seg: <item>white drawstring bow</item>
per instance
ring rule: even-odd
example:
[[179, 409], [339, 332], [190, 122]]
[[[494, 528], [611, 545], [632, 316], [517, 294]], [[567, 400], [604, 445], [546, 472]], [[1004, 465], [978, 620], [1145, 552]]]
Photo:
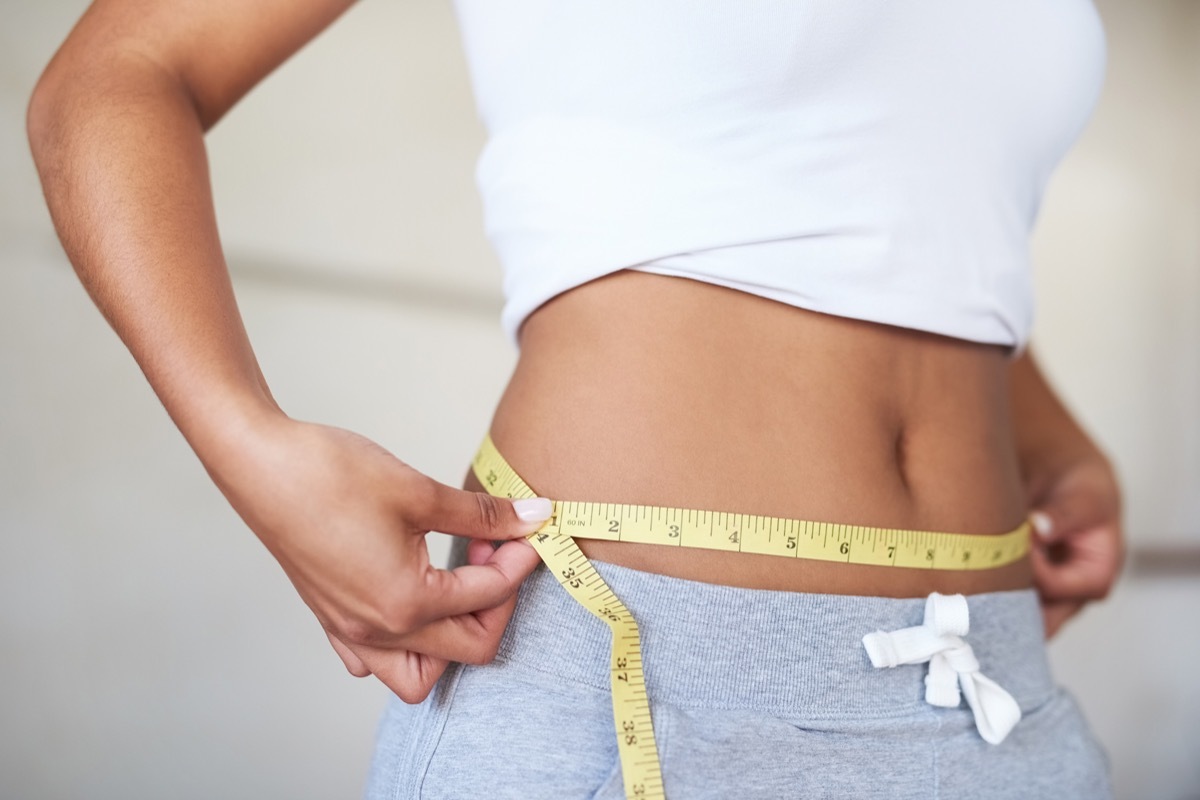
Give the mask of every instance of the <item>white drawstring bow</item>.
[[1015, 699], [996, 683], [980, 673], [980, 666], [971, 647], [961, 638], [969, 631], [969, 612], [966, 598], [962, 594], [944, 595], [934, 592], [926, 598], [924, 624], [890, 632], [878, 631], [862, 638], [873, 667], [882, 668], [929, 662], [929, 670], [926, 676], [926, 703], [941, 707], [957, 707], [960, 702], [960, 689], [973, 713], [977, 727], [983, 739], [992, 744], [1000, 744], [1021, 718], [1021, 711]]

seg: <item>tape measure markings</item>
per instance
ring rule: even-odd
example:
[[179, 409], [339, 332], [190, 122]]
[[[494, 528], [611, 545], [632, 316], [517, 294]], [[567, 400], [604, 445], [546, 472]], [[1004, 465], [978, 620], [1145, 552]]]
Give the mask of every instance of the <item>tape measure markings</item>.
[[[608, 626], [612, 636], [610, 679], [615, 732], [627, 800], [665, 800], [658, 754], [642, 667], [640, 635], [635, 619], [576, 544], [574, 537], [770, 555], [870, 565], [962, 570], [992, 568], [1019, 560], [1029, 549], [1030, 520], [1007, 533], [986, 536], [829, 523], [719, 511], [585, 501], [553, 501], [552, 517], [527, 538], [560, 584], [581, 606]], [[474, 472], [489, 494], [517, 499], [537, 496], [497, 450], [488, 432], [471, 464]]]

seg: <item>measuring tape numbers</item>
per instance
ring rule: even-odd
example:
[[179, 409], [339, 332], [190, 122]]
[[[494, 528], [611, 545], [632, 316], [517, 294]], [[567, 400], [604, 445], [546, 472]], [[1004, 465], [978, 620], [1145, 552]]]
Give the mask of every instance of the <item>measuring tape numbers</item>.
[[[553, 500], [552, 516], [527, 538], [556, 579], [582, 607], [605, 623], [612, 633], [611, 672], [613, 716], [627, 800], [666, 800], [644, 679], [639, 629], [631, 613], [612, 591], [574, 541], [575, 537], [741, 552], [858, 564], [948, 570], [973, 570], [1000, 567], [1021, 559], [1029, 551], [1031, 526], [1028, 519], [1011, 532], [997, 535], [961, 534], [815, 522], [737, 513], [643, 505]], [[471, 463], [474, 474], [490, 495], [518, 499], [538, 496], [499, 453], [488, 432]]]

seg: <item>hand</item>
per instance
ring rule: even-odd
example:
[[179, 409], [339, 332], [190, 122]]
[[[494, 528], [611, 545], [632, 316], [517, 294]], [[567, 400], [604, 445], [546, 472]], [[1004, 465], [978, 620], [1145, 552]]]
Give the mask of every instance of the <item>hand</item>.
[[1035, 583], [1040, 595], [1047, 640], [1055, 635], [1066, 621], [1081, 610], [1087, 602], [1106, 597], [1118, 576], [1124, 560], [1120, 491], [1112, 468], [1103, 456], [1096, 454], [1075, 461], [1033, 489], [1031, 518], [1036, 532], [1031, 556]]
[[[234, 467], [209, 472], [236, 510], [270, 550], [327, 633], [329, 640], [349, 671], [360, 678], [373, 674], [409, 704], [424, 700], [450, 661], [485, 663], [492, 660], [513, 609], [519, 585], [540, 562], [537, 553], [523, 537], [537, 529], [550, 514], [549, 500], [515, 501], [457, 489], [423, 475], [368, 439], [340, 429], [281, 418], [254, 427]], [[424, 535], [431, 530], [473, 537], [467, 564], [451, 571], [432, 567]], [[489, 540], [509, 540], [494, 550]]]

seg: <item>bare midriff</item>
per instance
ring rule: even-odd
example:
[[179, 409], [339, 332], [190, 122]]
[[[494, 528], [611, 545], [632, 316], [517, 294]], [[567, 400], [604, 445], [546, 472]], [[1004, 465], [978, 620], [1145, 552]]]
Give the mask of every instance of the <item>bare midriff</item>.
[[[520, 359], [495, 412], [490, 431], [498, 450], [537, 493], [555, 499], [672, 506], [872, 526], [989, 535], [1011, 531], [1027, 517], [1008, 403], [1006, 348], [813, 311], [697, 280], [622, 270], [561, 293], [530, 314], [520, 330]], [[696, 581], [764, 589], [901, 597], [923, 596], [932, 591], [973, 593], [1030, 587], [1029, 559], [990, 570], [950, 571], [868, 566], [623, 542], [578, 539], [588, 558]], [[463, 487], [482, 489], [469, 469]]]

